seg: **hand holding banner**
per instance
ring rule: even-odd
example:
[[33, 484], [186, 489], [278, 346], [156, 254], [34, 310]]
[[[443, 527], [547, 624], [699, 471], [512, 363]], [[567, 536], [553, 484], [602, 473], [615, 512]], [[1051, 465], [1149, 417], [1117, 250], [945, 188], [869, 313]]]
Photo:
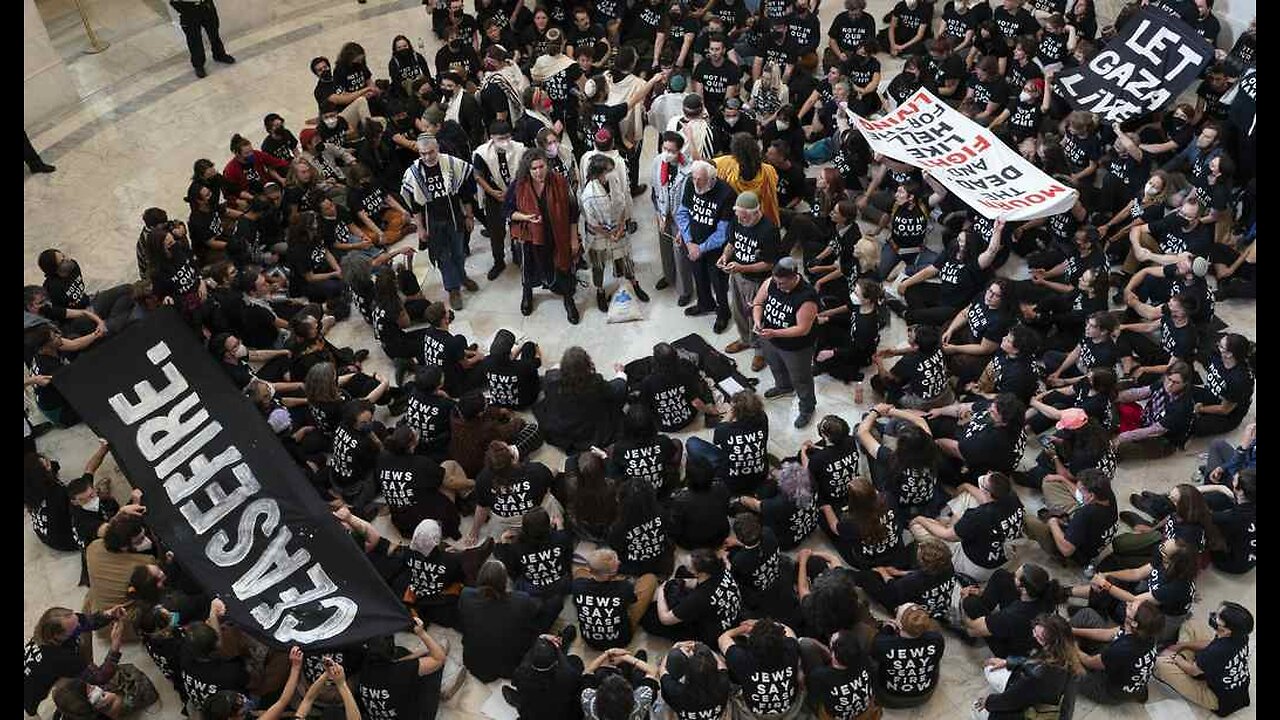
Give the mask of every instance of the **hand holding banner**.
[[1146, 7], [1122, 29], [1118, 35], [1084, 67], [1060, 73], [1053, 90], [1067, 100], [1073, 108], [1099, 114], [1105, 124], [1121, 122], [1163, 108], [1189, 86], [1214, 59], [1214, 48], [1196, 31], [1180, 19], [1159, 8]]
[[876, 119], [867, 119], [850, 112], [850, 116], [875, 152], [925, 170], [958, 197], [986, 217], [1020, 221], [1055, 215], [1071, 208], [1075, 203], [1078, 193], [1068, 185], [1045, 174], [987, 130], [944, 103], [927, 90], [921, 89], [908, 98], [897, 108]]
[[406, 610], [337, 521], [257, 411], [236, 389], [173, 308], [164, 308], [100, 347], [96, 346], [54, 376], [54, 383], [100, 437], [106, 438], [132, 485], [143, 491], [147, 524], [209, 595], [221, 597], [236, 624], [277, 648], [297, 644], [314, 650], [343, 647], [404, 629], [410, 624]]

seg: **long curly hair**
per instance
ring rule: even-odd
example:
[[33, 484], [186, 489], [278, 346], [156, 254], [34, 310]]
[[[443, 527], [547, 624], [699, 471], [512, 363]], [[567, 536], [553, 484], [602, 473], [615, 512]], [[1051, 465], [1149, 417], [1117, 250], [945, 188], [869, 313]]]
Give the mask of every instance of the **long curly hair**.
[[559, 387], [562, 395], [584, 395], [597, 391], [604, 385], [605, 381], [596, 371], [595, 365], [590, 356], [584, 349], [578, 346], [572, 346], [565, 351], [561, 358]]

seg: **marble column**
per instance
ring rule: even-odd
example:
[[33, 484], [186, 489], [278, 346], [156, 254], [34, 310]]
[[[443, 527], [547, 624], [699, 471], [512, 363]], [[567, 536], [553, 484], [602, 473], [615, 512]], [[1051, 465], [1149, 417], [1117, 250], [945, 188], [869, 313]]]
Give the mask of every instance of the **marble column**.
[[23, 38], [24, 82], [24, 127], [51, 116], [64, 109], [75, 105], [80, 100], [75, 84], [64, 62], [53, 46], [46, 28], [33, 0], [23, 0], [24, 20]]

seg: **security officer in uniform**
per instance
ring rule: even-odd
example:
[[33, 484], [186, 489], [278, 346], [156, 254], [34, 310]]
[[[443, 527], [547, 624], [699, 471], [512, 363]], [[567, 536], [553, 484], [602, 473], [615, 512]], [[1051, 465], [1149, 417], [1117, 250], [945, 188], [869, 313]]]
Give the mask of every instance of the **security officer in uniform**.
[[212, 56], [215, 61], [227, 64], [235, 64], [235, 59], [226, 52], [219, 34], [219, 18], [213, 0], [170, 0], [170, 5], [178, 12], [180, 24], [186, 38], [192, 64], [198, 77], [206, 77], [204, 45], [201, 30], [208, 35]]

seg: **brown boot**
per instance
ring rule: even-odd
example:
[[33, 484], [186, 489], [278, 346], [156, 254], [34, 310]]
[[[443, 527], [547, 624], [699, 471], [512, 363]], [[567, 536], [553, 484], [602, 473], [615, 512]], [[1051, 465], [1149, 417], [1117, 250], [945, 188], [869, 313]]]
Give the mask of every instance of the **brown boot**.
[[765, 358], [761, 355], [755, 355], [752, 360], [751, 369], [756, 372], [763, 370], [767, 364]]
[[750, 348], [749, 344], [736, 340], [729, 344], [724, 348], [724, 352], [728, 354], [735, 354]]

